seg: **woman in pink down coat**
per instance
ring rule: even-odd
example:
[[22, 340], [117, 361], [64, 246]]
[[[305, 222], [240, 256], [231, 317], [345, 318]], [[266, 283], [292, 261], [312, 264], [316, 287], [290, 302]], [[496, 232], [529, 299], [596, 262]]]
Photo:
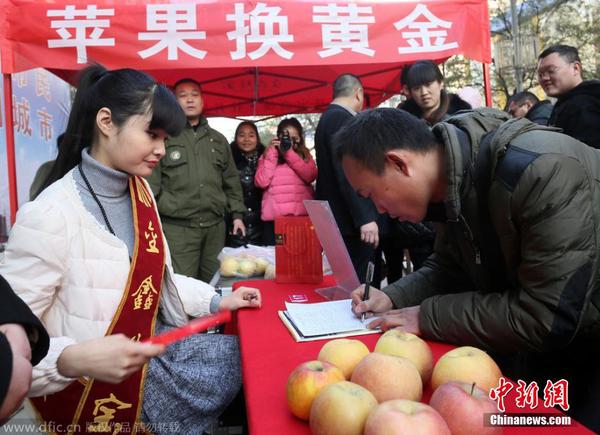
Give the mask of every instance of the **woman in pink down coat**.
[[277, 137], [272, 140], [268, 148], [259, 160], [255, 178], [255, 185], [264, 190], [261, 211], [261, 217], [264, 222], [264, 245], [274, 245], [274, 219], [283, 216], [304, 216], [308, 214], [302, 201], [314, 198], [314, 191], [311, 184], [317, 177], [317, 167], [305, 144], [302, 126], [296, 118], [287, 118], [280, 122], [277, 129]]

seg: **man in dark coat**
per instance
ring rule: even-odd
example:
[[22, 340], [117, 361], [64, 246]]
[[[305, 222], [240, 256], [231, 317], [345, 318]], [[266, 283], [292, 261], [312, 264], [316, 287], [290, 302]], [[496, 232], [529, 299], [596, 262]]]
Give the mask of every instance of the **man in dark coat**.
[[358, 288], [352, 295], [355, 313], [374, 312], [386, 313], [368, 326], [396, 327], [432, 340], [479, 347], [494, 353], [505, 374], [516, 379], [536, 380], [542, 391], [547, 381], [568, 380], [569, 411], [575, 419], [600, 432], [600, 348], [600, 241], [597, 236], [600, 232], [600, 153], [573, 138], [524, 119], [507, 120], [508, 114], [492, 109], [480, 109], [456, 115], [430, 129], [401, 110], [376, 109], [359, 115], [346, 124], [337, 137], [344, 170], [350, 183], [362, 197], [370, 197], [379, 209], [400, 220], [419, 222], [425, 218], [437, 223], [435, 250], [421, 269], [380, 290], [372, 288], [367, 302], [361, 302], [363, 288]]
[[524, 117], [535, 123], [542, 125], [547, 125], [553, 109], [551, 102], [547, 100], [540, 101], [533, 93], [526, 91], [518, 92], [510, 98], [507, 112], [513, 117], [518, 118], [522, 118]]
[[555, 45], [546, 49], [539, 55], [537, 71], [540, 84], [548, 96], [554, 97], [558, 99], [554, 106], [548, 125], [559, 127], [567, 134], [595, 148], [600, 148], [600, 80], [582, 81], [582, 67], [577, 48], [565, 45]]
[[10, 417], [19, 407], [29, 391], [33, 366], [47, 355], [49, 344], [49, 337], [41, 323], [28, 307], [13, 291], [4, 278], [0, 275], [0, 424]]
[[316, 199], [328, 201], [350, 255], [356, 271], [360, 280], [364, 280], [367, 265], [373, 251], [373, 246], [377, 246], [379, 242], [379, 228], [377, 221], [379, 215], [371, 200], [359, 197], [349, 184], [340, 163], [335, 156], [337, 146], [333, 138], [345, 122], [350, 119], [363, 108], [364, 92], [361, 82], [356, 76], [349, 74], [343, 74], [336, 78], [333, 85], [333, 100], [322, 115], [317, 126], [315, 137], [316, 163], [319, 169], [316, 184]]

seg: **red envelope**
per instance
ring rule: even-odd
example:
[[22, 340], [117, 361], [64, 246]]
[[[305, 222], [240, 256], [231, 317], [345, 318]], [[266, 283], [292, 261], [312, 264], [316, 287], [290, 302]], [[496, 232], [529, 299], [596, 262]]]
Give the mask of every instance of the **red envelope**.
[[231, 313], [229, 310], [225, 310], [213, 315], [211, 315], [195, 319], [184, 325], [159, 335], [150, 338], [143, 341], [143, 343], [160, 344], [168, 345], [192, 335], [231, 321]]

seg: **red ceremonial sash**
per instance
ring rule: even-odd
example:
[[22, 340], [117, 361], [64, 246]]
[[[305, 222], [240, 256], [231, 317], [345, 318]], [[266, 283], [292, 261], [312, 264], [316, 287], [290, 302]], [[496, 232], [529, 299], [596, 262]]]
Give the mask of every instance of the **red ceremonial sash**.
[[[147, 365], [118, 385], [91, 379], [80, 378], [65, 389], [54, 394], [30, 399], [44, 425], [46, 432], [58, 434], [107, 433], [111, 434], [145, 432], [140, 423], [140, 417], [145, 377]], [[131, 177], [129, 183], [132, 205], [135, 236], [134, 252], [127, 284], [116, 313], [106, 333], [108, 335], [121, 333], [136, 341], [142, 341], [152, 336], [156, 319], [161, 293], [165, 260], [164, 244], [158, 215], [154, 207], [153, 198], [140, 177]]]

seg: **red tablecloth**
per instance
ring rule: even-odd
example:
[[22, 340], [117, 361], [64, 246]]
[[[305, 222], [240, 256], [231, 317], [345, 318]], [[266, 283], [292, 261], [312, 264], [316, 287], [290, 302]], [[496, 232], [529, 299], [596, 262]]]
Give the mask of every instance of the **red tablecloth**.
[[[244, 387], [250, 435], [279, 435], [310, 434], [308, 424], [294, 417], [288, 410], [285, 395], [285, 387], [289, 373], [299, 364], [316, 358], [325, 341], [296, 343], [277, 315], [277, 311], [285, 309], [285, 301], [290, 294], [305, 294], [311, 302], [323, 301], [322, 297], [314, 292], [315, 288], [333, 285], [328, 277], [323, 285], [276, 284], [272, 281], [237, 282], [234, 286], [246, 285], [260, 288], [263, 299], [263, 307], [258, 310], [240, 310], [236, 318], [240, 344]], [[573, 426], [556, 428], [542, 427], [506, 427], [504, 434], [592, 434], [586, 429], [574, 421]], [[558, 410], [539, 407], [535, 410], [518, 408], [515, 403], [515, 393], [514, 388], [505, 400], [506, 412], [513, 413], [550, 412], [560, 415]], [[429, 341], [435, 360], [455, 346]], [[361, 340], [372, 350], [381, 335], [367, 335], [353, 338]], [[432, 391], [427, 387], [424, 392], [423, 402], [428, 402]]]

